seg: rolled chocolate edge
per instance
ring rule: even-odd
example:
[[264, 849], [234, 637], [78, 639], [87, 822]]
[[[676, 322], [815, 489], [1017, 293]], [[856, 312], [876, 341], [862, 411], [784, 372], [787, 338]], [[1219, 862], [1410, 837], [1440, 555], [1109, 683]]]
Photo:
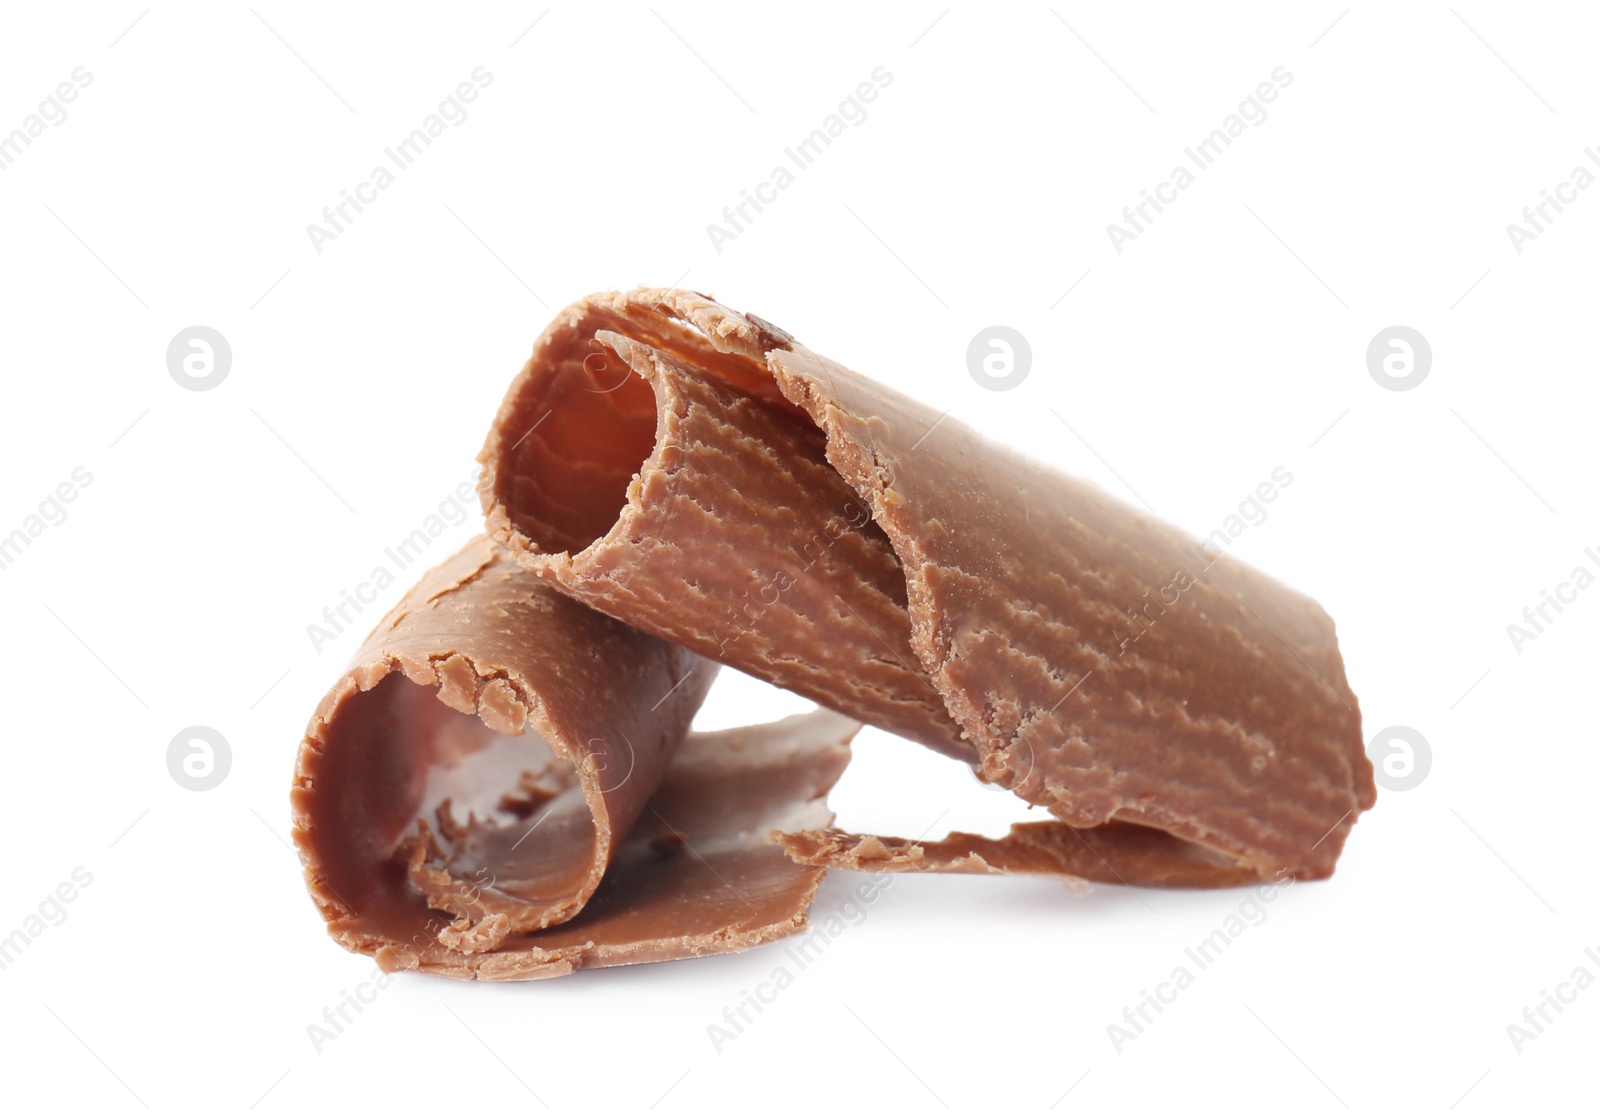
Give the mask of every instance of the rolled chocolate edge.
[[[561, 311], [508, 391], [481, 454], [480, 491], [490, 532], [525, 566], [567, 594], [638, 628], [971, 763], [980, 775], [1051, 811], [1067, 828], [1016, 833], [985, 849], [996, 864], [1117, 881], [1194, 885], [1331, 873], [1351, 826], [1376, 799], [1355, 697], [1347, 684], [1332, 622], [1314, 601], [1092, 486], [986, 442], [962, 424], [811, 351], [767, 321], [677, 289], [596, 294]], [[823, 865], [852, 865], [846, 845], [813, 842], [790, 850]], [[954, 847], [923, 869], [961, 861]], [[1041, 860], [1041, 839], [1061, 853]]]
[[418, 582], [372, 632], [313, 715], [299, 753], [292, 797], [294, 835], [309, 890], [335, 940], [393, 970], [415, 969], [459, 978], [530, 979], [565, 974], [573, 969], [736, 951], [797, 931], [824, 872], [790, 860], [771, 838], [773, 831], [823, 827], [832, 821], [823, 799], [848, 760], [848, 741], [860, 725], [828, 712], [716, 734], [690, 734], [689, 724], [716, 672], [715, 664], [593, 612], [521, 570], [488, 539], [480, 536]]

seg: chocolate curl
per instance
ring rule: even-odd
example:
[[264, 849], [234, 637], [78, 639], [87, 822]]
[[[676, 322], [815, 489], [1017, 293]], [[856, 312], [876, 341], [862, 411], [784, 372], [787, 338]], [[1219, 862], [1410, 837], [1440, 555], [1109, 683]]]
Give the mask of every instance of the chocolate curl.
[[823, 799], [845, 765], [856, 724], [828, 712], [744, 730], [695, 735], [687, 731], [717, 668], [697, 656], [617, 623], [547, 588], [481, 536], [421, 580], [373, 631], [311, 719], [297, 762], [293, 793], [294, 837], [312, 896], [337, 941], [393, 970], [416, 969], [459, 978], [528, 979], [564, 974], [576, 969], [738, 950], [797, 931], [823, 872], [791, 861], [769, 837], [773, 829], [812, 829], [832, 822]]
[[[1118, 881], [1208, 886], [1276, 877], [1329, 875], [1351, 827], [1376, 796], [1331, 620], [1314, 601], [1093, 487], [986, 443], [966, 426], [809, 350], [780, 328], [691, 292], [646, 289], [592, 296], [560, 312], [507, 394], [483, 450], [480, 488], [490, 532], [523, 566], [574, 598], [640, 629], [970, 763], [980, 776], [1048, 809], [1067, 828], [1048, 833], [1049, 859], [1032, 830], [1000, 840], [951, 836], [927, 870], [980, 853], [987, 864]], [[821, 865], [857, 865], [846, 844], [791, 838], [791, 851]]]

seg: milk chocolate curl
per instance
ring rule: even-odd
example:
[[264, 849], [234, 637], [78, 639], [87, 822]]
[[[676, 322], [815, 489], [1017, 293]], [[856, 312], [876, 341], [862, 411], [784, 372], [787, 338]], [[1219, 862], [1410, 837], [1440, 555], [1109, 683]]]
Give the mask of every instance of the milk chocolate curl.
[[687, 728], [717, 669], [700, 657], [617, 623], [549, 589], [482, 536], [423, 578], [374, 630], [313, 716], [300, 752], [293, 795], [294, 833], [309, 888], [335, 939], [392, 970], [415, 969], [461, 978], [530, 979], [564, 974], [576, 968], [676, 958], [742, 949], [800, 929], [823, 871], [792, 862], [770, 838], [772, 830], [822, 828], [832, 821], [822, 799], [842, 770], [856, 724], [830, 712], [747, 730], [693, 736]]
[[[1194, 885], [1331, 873], [1350, 828], [1375, 797], [1356, 701], [1345, 679], [1332, 622], [1315, 602], [1096, 488], [986, 442], [962, 424], [811, 351], [771, 324], [683, 290], [645, 289], [587, 297], [558, 314], [509, 390], [483, 450], [480, 488], [490, 532], [531, 572], [614, 618], [968, 762], [981, 776], [1052, 812], [1067, 829], [987, 841], [985, 861], [1105, 880]], [[812, 841], [794, 853], [825, 865], [856, 865], [844, 846]], [[928, 868], [963, 861], [960, 836]]]

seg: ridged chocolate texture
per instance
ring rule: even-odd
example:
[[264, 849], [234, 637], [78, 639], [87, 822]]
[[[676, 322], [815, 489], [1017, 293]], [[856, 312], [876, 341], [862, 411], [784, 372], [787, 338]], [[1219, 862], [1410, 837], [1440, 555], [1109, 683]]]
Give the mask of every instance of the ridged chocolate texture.
[[676, 958], [745, 948], [799, 930], [823, 872], [791, 861], [769, 837], [772, 830], [821, 828], [832, 820], [822, 800], [848, 759], [847, 742], [858, 725], [830, 713], [742, 730], [696, 736], [687, 730], [717, 667], [687, 651], [619, 624], [555, 592], [482, 536], [423, 578], [378, 625], [311, 719], [298, 759], [292, 803], [306, 882], [335, 939], [392, 970], [417, 969], [460, 978], [525, 979], [564, 974], [576, 968]]
[[[1229, 879], [1329, 875], [1355, 818], [1376, 799], [1355, 697], [1346, 682], [1331, 621], [1314, 601], [1090, 486], [987, 443], [962, 424], [807, 349], [779, 328], [690, 292], [645, 289], [590, 297], [565, 310], [544, 334], [504, 400], [483, 452], [480, 488], [490, 532], [526, 567], [566, 593], [629, 624], [952, 755], [1068, 824], [1051, 842], [1086, 845], [1097, 857], [1057, 856], [1053, 866], [1111, 882], [1126, 878], [1104, 853], [1127, 850], [1141, 880], [1212, 886]], [[1124, 839], [1128, 827], [1155, 829], [1196, 848]], [[808, 856], [818, 861], [850, 866], [840, 845], [818, 845]], [[1098, 844], [1090, 829], [1115, 826]]]

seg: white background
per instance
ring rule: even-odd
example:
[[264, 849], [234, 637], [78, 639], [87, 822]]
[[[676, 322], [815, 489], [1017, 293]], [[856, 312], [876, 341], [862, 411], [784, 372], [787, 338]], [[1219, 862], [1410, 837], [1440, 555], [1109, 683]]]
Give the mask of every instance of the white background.
[[[12, 531], [79, 465], [94, 480], [0, 577], [7, 732], [5, 933], [81, 865], [94, 881], [0, 976], [0, 1108], [257, 1115], [491, 1107], [521, 1114], [764, 1109], [1031, 1114], [1198, 1107], [1243, 1114], [1509, 1114], [1590, 1098], [1600, 990], [1587, 989], [1519, 1055], [1506, 1028], [1600, 949], [1592, 864], [1598, 589], [1587, 590], [1519, 651], [1505, 629], [1600, 547], [1593, 495], [1595, 245], [1600, 189], [1589, 189], [1519, 255], [1505, 230], [1600, 144], [1591, 16], [1574, 7], [1264, 5], [1202, 12], [1185, 6], [730, 6], [333, 9], [265, 0], [259, 5], [9, 5], [0, 28], [0, 132], [16, 128], [79, 65], [93, 82], [0, 176], [0, 297], [4, 326], [0, 535]], [[1336, 620], [1368, 736], [1399, 723], [1428, 739], [1434, 764], [1417, 788], [1381, 794], [1330, 881], [1294, 886], [1120, 1054], [1106, 1029], [1246, 899], [1244, 892], [1067, 891], [1052, 881], [902, 878], [720, 1054], [706, 1028], [785, 961], [782, 949], [498, 987], [403, 976], [318, 1054], [306, 1028], [373, 970], [326, 939], [286, 840], [291, 760], [309, 712], [399, 586], [338, 641], [315, 652], [305, 629], [466, 479], [495, 405], [552, 310], [589, 291], [678, 282], [769, 318], [814, 347], [1203, 535], [1280, 465], [1295, 478], [1234, 553], [1318, 597]], [[916, 835], [932, 825], [1001, 831], [1021, 806], [929, 752], [869, 730], [833, 800], [844, 826]], [[494, 76], [469, 112], [319, 255], [305, 231], [479, 65]], [[880, 65], [893, 84], [745, 233], [716, 252], [705, 229]], [[1294, 79], [1255, 125], [1119, 255], [1105, 229], [1281, 65]], [[993, 393], [967, 374], [967, 343], [994, 323], [1025, 333], [1034, 365], [1021, 387]], [[185, 791], [166, 772], [168, 741], [198, 723], [227, 737], [233, 769], [214, 791]], [[166, 370], [168, 341], [196, 323], [224, 333], [234, 360], [219, 388], [188, 392]], [[1397, 323], [1428, 337], [1434, 364], [1419, 388], [1389, 392], [1368, 375], [1368, 342]], [[806, 705], [726, 674], [703, 716], [708, 724], [761, 720]], [[859, 880], [833, 875], [812, 917], [832, 915]], [[440, 561], [475, 530], [475, 509], [426, 556]]]

